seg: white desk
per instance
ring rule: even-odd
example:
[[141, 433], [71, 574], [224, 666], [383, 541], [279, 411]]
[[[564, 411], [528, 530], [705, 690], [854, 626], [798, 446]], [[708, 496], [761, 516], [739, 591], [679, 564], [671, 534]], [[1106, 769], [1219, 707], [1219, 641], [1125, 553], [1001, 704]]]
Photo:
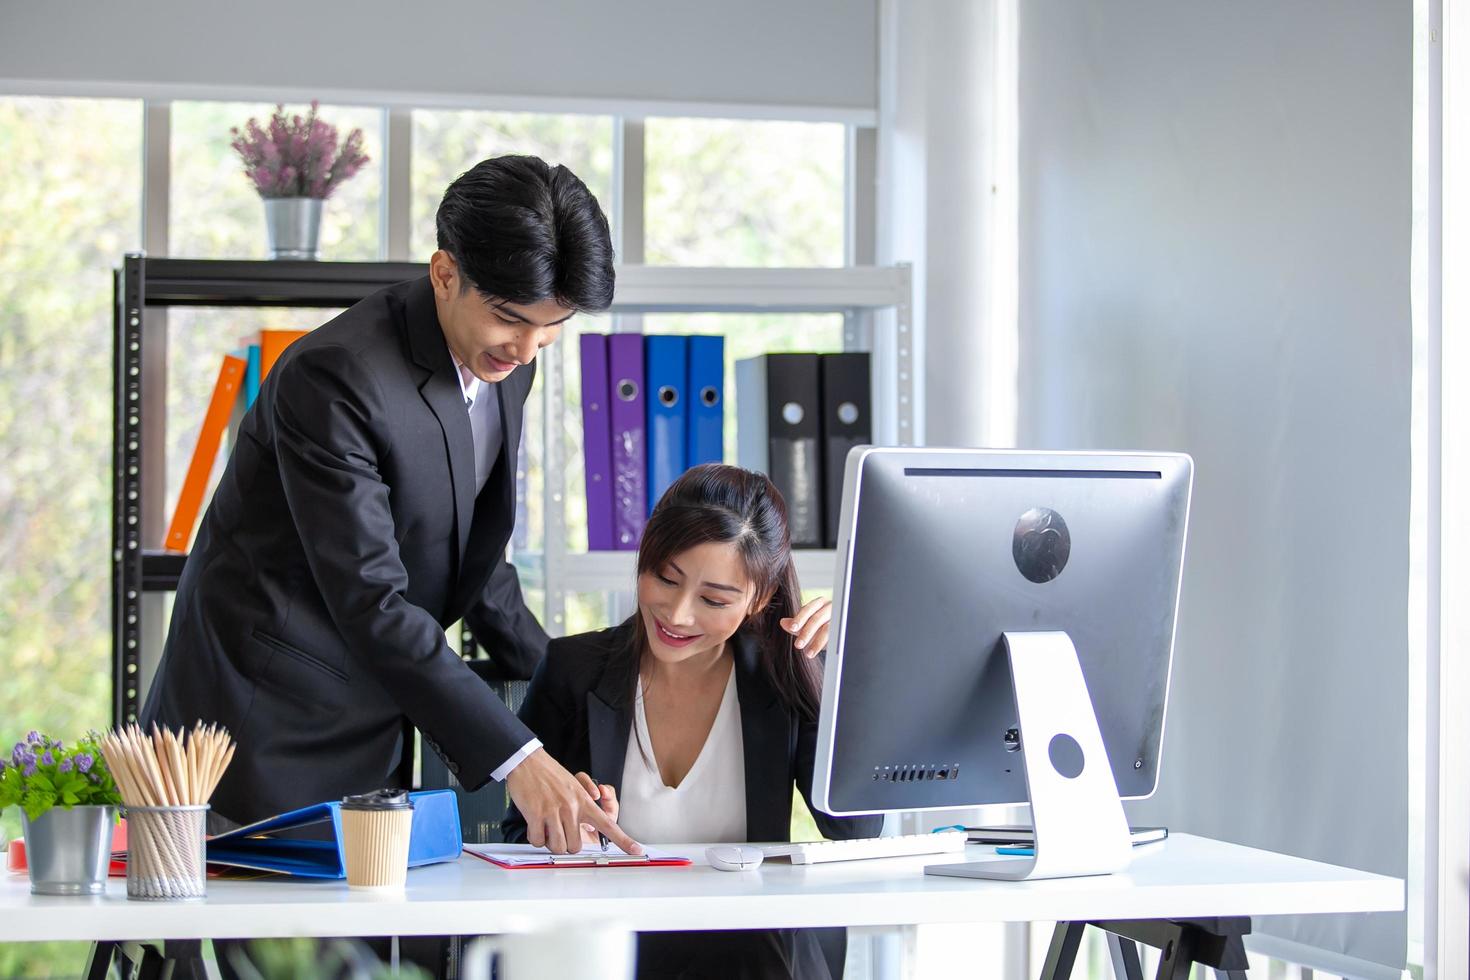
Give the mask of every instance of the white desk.
[[475, 858], [411, 871], [406, 892], [394, 895], [350, 891], [343, 882], [210, 881], [207, 900], [198, 904], [128, 902], [122, 880], [112, 879], [104, 896], [77, 899], [31, 896], [26, 879], [12, 876], [0, 883], [0, 941], [197, 939], [255, 937], [479, 934], [518, 931], [528, 923], [614, 918], [639, 931], [832, 926], [900, 927], [931, 923], [1200, 918], [1226, 916], [1394, 911], [1404, 908], [1404, 884], [1400, 880], [1181, 834], [1138, 851], [1128, 874], [1031, 882], [993, 882], [923, 875], [924, 864], [955, 861], [955, 854], [806, 866], [772, 862], [753, 872], [727, 873], [702, 866], [703, 846], [661, 848], [695, 857], [702, 865], [690, 868], [503, 870]]

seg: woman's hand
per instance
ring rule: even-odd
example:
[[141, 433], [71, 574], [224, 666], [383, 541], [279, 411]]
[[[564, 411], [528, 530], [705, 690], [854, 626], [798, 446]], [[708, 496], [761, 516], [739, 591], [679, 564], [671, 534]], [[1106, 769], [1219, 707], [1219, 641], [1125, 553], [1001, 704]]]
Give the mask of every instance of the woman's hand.
[[[575, 777], [588, 794], [597, 802], [600, 809], [613, 823], [617, 822], [619, 807], [614, 788], [608, 784], [597, 784], [586, 772], [578, 772]], [[601, 843], [596, 828], [588, 824], [582, 824], [582, 843], [588, 847], [600, 847]]]
[[780, 620], [780, 626], [795, 637], [794, 646], [809, 658], [814, 657], [826, 647], [831, 617], [831, 600], [820, 596], [803, 605], [795, 617], [787, 617]]

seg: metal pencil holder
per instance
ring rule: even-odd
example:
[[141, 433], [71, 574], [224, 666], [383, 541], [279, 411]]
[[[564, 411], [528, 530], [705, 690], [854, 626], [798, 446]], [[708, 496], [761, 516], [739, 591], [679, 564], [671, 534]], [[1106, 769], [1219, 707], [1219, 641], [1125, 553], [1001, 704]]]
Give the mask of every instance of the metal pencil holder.
[[128, 899], [163, 901], [204, 899], [206, 892], [205, 825], [209, 805], [187, 806], [127, 807], [128, 854], [126, 883]]

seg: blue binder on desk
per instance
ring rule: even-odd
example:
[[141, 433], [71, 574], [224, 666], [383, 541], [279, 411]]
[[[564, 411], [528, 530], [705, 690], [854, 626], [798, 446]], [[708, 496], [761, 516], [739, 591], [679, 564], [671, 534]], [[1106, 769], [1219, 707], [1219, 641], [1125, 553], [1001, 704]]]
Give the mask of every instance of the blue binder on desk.
[[646, 401], [648, 444], [647, 512], [650, 513], [669, 485], [686, 470], [686, 435], [689, 338], [681, 336], [645, 336], [645, 378], [648, 395]]
[[688, 447], [686, 465], [691, 467], [705, 463], [721, 463], [724, 459], [723, 431], [724, 427], [724, 338], [720, 336], [692, 336], [688, 338], [689, 347], [688, 408]]
[[[346, 875], [340, 803], [332, 800], [282, 814], [215, 837], [206, 842], [207, 863], [319, 879], [343, 879]], [[456, 860], [463, 849], [457, 799], [451, 789], [410, 793], [414, 808], [410, 837], [408, 864], [410, 868]], [[322, 839], [305, 839], [275, 835], [306, 828], [322, 830]]]

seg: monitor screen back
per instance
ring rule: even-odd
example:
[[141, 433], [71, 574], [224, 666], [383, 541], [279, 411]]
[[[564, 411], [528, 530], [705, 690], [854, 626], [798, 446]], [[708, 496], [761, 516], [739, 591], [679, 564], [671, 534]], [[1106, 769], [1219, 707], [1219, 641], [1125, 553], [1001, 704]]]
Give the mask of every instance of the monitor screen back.
[[834, 814], [1027, 802], [1027, 791], [1015, 733], [1018, 723], [1002, 634], [1009, 631], [1064, 631], [1072, 637], [1121, 797], [1147, 797], [1157, 785], [1192, 476], [1191, 459], [1175, 454], [1067, 454], [956, 450], [863, 448], [849, 455], [832, 638], [823, 698], [816, 795]]

